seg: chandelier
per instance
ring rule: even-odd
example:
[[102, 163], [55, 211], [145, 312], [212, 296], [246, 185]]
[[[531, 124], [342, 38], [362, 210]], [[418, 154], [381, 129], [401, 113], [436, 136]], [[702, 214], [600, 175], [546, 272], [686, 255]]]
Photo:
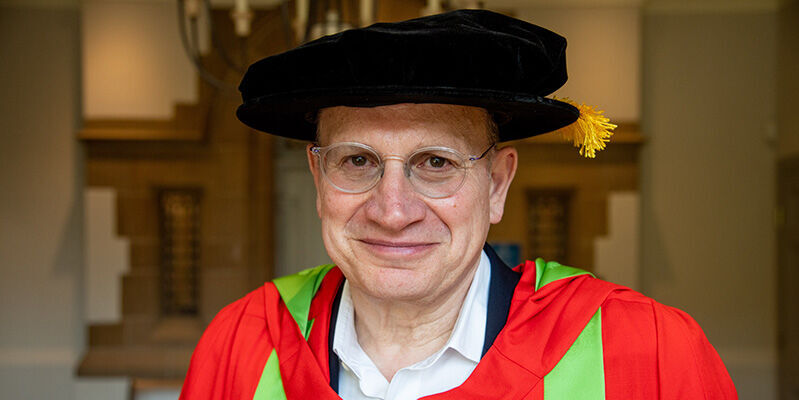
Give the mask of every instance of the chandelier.
[[[208, 37], [211, 46], [224, 62], [227, 69], [243, 74], [248, 63], [247, 44], [251, 37], [254, 14], [249, 0], [236, 0], [230, 13], [236, 38], [240, 42], [238, 54], [234, 54], [220, 42], [217, 27], [213, 24], [211, 0], [177, 0], [178, 22], [181, 41], [186, 54], [202, 79], [217, 89], [233, 92], [234, 86], [210, 71], [202, 61], [200, 46], [201, 34]], [[325, 35], [333, 34], [351, 28], [369, 25], [375, 20], [376, 0], [292, 0], [295, 16], [291, 16], [289, 0], [271, 1], [280, 9], [280, 18], [287, 49]]]

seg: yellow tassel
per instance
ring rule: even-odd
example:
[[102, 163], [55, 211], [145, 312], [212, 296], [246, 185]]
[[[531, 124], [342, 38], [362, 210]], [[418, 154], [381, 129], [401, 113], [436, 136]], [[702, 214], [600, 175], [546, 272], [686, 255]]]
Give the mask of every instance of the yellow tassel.
[[575, 147], [580, 147], [580, 155], [590, 158], [595, 158], [596, 151], [603, 150], [613, 134], [613, 130], [618, 126], [611, 123], [609, 119], [602, 114], [605, 111], [597, 110], [594, 107], [583, 104], [579, 104], [568, 98], [555, 98], [555, 100], [562, 101], [577, 107], [580, 113], [578, 120], [571, 124], [554, 132], [559, 133], [567, 140], [572, 141]]

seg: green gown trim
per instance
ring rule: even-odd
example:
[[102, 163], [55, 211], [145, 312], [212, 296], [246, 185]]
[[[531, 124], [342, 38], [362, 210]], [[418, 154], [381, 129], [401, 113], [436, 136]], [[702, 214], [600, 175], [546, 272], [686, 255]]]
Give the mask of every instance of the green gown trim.
[[253, 400], [286, 400], [287, 398], [282, 384], [282, 380], [279, 367], [279, 361], [275, 349], [273, 349], [268, 359], [263, 371], [254, 395]]
[[[273, 281], [282, 299], [306, 340], [313, 324], [313, 320], [308, 320], [311, 302], [319, 288], [325, 275], [335, 266], [328, 264], [302, 271], [296, 274], [278, 278]], [[286, 400], [286, 395], [282, 383], [278, 356], [274, 347], [268, 358], [252, 400]]]
[[605, 400], [605, 387], [604, 364], [602, 340], [601, 313], [601, 307], [594, 315], [578, 337], [558, 363], [544, 378], [544, 400], [566, 399]]
[[535, 287], [537, 291], [542, 287], [557, 280], [563, 279], [586, 274], [593, 276], [590, 272], [576, 268], [562, 265], [553, 261], [547, 262], [541, 258], [537, 258], [535, 261], [536, 267], [536, 283]]
[[[548, 400], [557, 399], [574, 399], [599, 400], [605, 398], [603, 349], [602, 344], [601, 308], [594, 315], [563, 357], [558, 363], [544, 378], [544, 399]], [[562, 265], [553, 261], [547, 262], [539, 257], [536, 261], [536, 290], [558, 280], [587, 274], [593, 276], [593, 274], [580, 269]]]
[[312, 320], [307, 320], [312, 299], [318, 290], [322, 282], [324, 277], [334, 266], [333, 264], [327, 264], [302, 271], [296, 274], [278, 278], [273, 281], [280, 295], [288, 310], [294, 319], [305, 339], [307, 339], [313, 324]]

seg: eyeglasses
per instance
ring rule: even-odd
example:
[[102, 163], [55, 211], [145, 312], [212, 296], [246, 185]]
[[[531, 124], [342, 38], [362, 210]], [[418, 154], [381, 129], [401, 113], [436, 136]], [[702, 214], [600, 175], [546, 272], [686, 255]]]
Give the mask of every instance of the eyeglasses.
[[485, 157], [495, 144], [493, 144], [479, 156], [471, 155], [466, 156], [451, 148], [436, 146], [419, 148], [404, 158], [394, 155], [381, 155], [373, 148], [364, 144], [352, 142], [342, 142], [324, 147], [313, 147], [309, 150], [318, 157], [321, 173], [332, 186], [345, 193], [362, 193], [374, 188], [384, 174], [385, 164], [389, 159], [404, 162], [404, 173], [416, 192], [431, 198], [443, 198], [451, 196], [463, 185], [469, 169], [478, 161]]

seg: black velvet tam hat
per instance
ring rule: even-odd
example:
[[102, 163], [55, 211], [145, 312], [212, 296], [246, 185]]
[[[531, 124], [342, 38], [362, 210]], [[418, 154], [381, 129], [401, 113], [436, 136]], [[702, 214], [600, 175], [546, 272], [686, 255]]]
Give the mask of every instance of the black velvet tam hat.
[[370, 107], [402, 103], [441, 103], [481, 107], [490, 111], [498, 121], [500, 141], [519, 139], [549, 132], [573, 123], [581, 114], [577, 108], [564, 102], [544, 97], [561, 87], [567, 80], [565, 53], [566, 39], [538, 26], [486, 10], [460, 10], [396, 23], [381, 23], [324, 37], [283, 53], [263, 59], [250, 66], [239, 87], [244, 102], [237, 110], [237, 117], [250, 127], [276, 135], [310, 141], [315, 140], [316, 128], [313, 115], [322, 108], [336, 106]]

